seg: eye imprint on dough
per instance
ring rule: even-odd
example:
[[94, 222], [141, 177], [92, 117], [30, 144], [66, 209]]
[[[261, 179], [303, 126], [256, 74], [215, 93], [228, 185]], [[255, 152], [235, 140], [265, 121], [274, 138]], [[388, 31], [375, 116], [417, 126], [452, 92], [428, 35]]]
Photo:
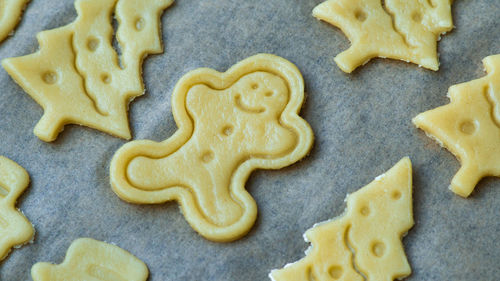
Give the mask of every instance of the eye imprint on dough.
[[135, 28], [137, 31], [141, 31], [143, 30], [145, 26], [145, 22], [144, 18], [140, 17], [136, 19], [135, 24]]
[[99, 46], [99, 40], [95, 38], [91, 37], [90, 37], [87, 42], [87, 47], [89, 51], [94, 52], [96, 51]]
[[476, 129], [476, 125], [474, 121], [465, 121], [460, 124], [460, 131], [465, 134], [467, 135], [471, 135], [475, 133]]
[[384, 255], [386, 246], [381, 242], [374, 242], [371, 250], [373, 254], [377, 257], [382, 257]]
[[255, 90], [259, 88], [259, 84], [255, 83], [254, 82], [251, 86], [252, 89]]
[[336, 280], [341, 278], [343, 273], [342, 267], [338, 266], [332, 266], [329, 270], [329, 274], [332, 278]]
[[364, 22], [367, 18], [367, 16], [365, 12], [361, 10], [359, 10], [359, 9], [355, 11], [354, 15], [357, 20], [361, 22]]
[[43, 74], [42, 73], [42, 78], [45, 83], [50, 84], [55, 84], [57, 81], [57, 74], [55, 72], [51, 71], [48, 71]]

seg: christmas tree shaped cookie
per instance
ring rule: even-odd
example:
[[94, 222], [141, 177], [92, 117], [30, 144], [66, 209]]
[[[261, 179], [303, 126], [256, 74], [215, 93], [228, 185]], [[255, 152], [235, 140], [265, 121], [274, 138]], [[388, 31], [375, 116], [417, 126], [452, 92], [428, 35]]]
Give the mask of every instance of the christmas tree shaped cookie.
[[451, 182], [450, 189], [458, 195], [465, 197], [469, 196], [480, 179], [486, 176], [500, 176], [500, 55], [486, 57], [483, 62], [488, 75], [482, 78], [465, 83], [452, 86], [449, 90], [450, 104], [420, 114], [413, 119], [414, 124], [436, 140], [455, 155], [460, 161], [462, 166]]
[[102, 281], [146, 281], [149, 274], [147, 267], [143, 262], [128, 252], [116, 246], [88, 238], [81, 238], [74, 241], [69, 248], [65, 259], [63, 263], [59, 265], [55, 265], [48, 263], [37, 263], [32, 267], [31, 274], [34, 281], [79, 281], [83, 280]]
[[[74, 3], [79, 15], [74, 22], [66, 26], [39, 33], [37, 37], [40, 45], [40, 51], [27, 56], [2, 60], [2, 65], [18, 84], [44, 108], [44, 115], [34, 129], [34, 133], [43, 141], [53, 141], [66, 124], [78, 124], [88, 126], [128, 140], [131, 136], [127, 114], [128, 103], [134, 98], [144, 93], [144, 87], [141, 76], [142, 60], [149, 54], [160, 53], [162, 49], [159, 24], [162, 11], [171, 4], [174, 0], [78, 0]], [[116, 36], [123, 54], [119, 57], [112, 44], [114, 31], [112, 23], [113, 14], [119, 23]]]
[[10, 35], [12, 31], [19, 22], [24, 8], [29, 1], [30, 0], [0, 0], [0, 42], [4, 40], [6, 37]]
[[377, 57], [397, 59], [411, 62], [432, 70], [437, 70], [439, 66], [437, 54], [437, 42], [442, 34], [453, 29], [451, 13], [451, 0], [435, 0], [431, 1], [407, 0], [328, 0], [314, 8], [313, 16], [340, 28], [352, 43], [351, 47], [337, 56], [334, 61], [345, 72], [350, 73], [359, 66], [365, 64], [371, 59]]
[[255, 202], [245, 189], [245, 182], [254, 169], [278, 169], [292, 164], [307, 154], [313, 142], [313, 134], [308, 124], [298, 115], [304, 98], [304, 86], [302, 76], [296, 67], [284, 59], [272, 55], [260, 54], [242, 61], [224, 73], [208, 69], [199, 69], [186, 74], [176, 85], [172, 98], [172, 111], [179, 129], [171, 138], [159, 143], [148, 141], [134, 141], [122, 147], [113, 157], [110, 169], [110, 179], [114, 192], [124, 200], [135, 203], [152, 204], [175, 200], [181, 205], [184, 215], [193, 228], [207, 239], [224, 242], [237, 239], [245, 235], [254, 223], [257, 211]]
[[404, 158], [386, 173], [378, 177], [371, 183], [347, 197], [347, 208], [345, 214], [341, 217], [317, 224], [306, 232], [304, 236], [306, 241], [312, 243], [304, 258], [281, 269], [271, 271], [270, 278], [275, 281], [319, 281], [342, 280], [346, 281], [379, 280], [387, 281], [404, 278], [411, 273], [411, 269], [406, 258], [401, 238], [414, 224], [412, 212], [412, 170], [409, 158]]
[[20, 211], [15, 208], [15, 203], [18, 198], [28, 186], [29, 182], [29, 177], [26, 171], [16, 163], [4, 157], [0, 156], [0, 260], [4, 259], [13, 247], [27, 243], [33, 238], [34, 230], [32, 225]]

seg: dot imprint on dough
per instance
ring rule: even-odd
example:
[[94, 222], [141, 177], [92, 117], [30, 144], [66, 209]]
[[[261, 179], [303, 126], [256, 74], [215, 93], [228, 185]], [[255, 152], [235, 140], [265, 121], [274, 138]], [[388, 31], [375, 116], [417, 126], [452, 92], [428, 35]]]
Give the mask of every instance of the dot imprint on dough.
[[465, 134], [467, 135], [471, 135], [475, 133], [476, 129], [476, 125], [475, 122], [471, 121], [465, 121], [460, 124], [460, 131]]
[[87, 43], [87, 47], [89, 51], [94, 52], [96, 51], [99, 46], [99, 40], [95, 38], [92, 37], [88, 39]]
[[373, 254], [377, 257], [380, 257], [384, 255], [385, 251], [385, 245], [381, 242], [374, 242], [371, 250]]
[[367, 16], [365, 12], [361, 10], [356, 10], [354, 14], [355, 17], [358, 21], [363, 22], [367, 19]]
[[343, 273], [342, 267], [338, 266], [332, 266], [329, 270], [329, 274], [332, 278], [336, 280], [341, 278], [341, 277]]
[[145, 20], [141, 17], [140, 17], [136, 19], [135, 24], [135, 29], [138, 31], [140, 31], [144, 29], [145, 25]]
[[370, 210], [369, 207], [365, 206], [364, 206], [360, 209], [360, 213], [364, 216], [368, 216], [370, 214]]
[[48, 84], [54, 84], [56, 83], [58, 78], [56, 73], [52, 71], [46, 71], [42, 76], [43, 81]]

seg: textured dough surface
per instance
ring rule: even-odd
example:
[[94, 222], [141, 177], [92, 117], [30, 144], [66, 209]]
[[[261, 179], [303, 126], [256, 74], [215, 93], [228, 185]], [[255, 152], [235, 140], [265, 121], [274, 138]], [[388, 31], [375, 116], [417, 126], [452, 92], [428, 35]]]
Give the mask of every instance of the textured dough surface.
[[[79, 17], [67, 26], [41, 32], [37, 36], [41, 49], [37, 52], [26, 56], [2, 60], [2, 65], [18, 84], [44, 108], [44, 114], [33, 131], [41, 140], [49, 142], [55, 140], [66, 124], [78, 124], [94, 128], [125, 139], [131, 139], [127, 113], [128, 104], [133, 98], [144, 94], [144, 87], [141, 76], [142, 61], [149, 54], [156, 54], [162, 51], [159, 22], [162, 11], [172, 4], [174, 0], [78, 0], [74, 3]], [[113, 34], [112, 18], [114, 14], [118, 22], [116, 37], [123, 55], [119, 56], [112, 46]]]
[[29, 185], [29, 175], [23, 168], [14, 162], [0, 155], [0, 260], [4, 259], [8, 254], [12, 247], [27, 243], [33, 238], [34, 232], [34, 228], [24, 215], [20, 211], [15, 208], [16, 201], [19, 197]]
[[313, 16], [340, 28], [349, 39], [352, 45], [349, 49], [336, 56], [335, 61], [344, 72], [350, 73], [359, 66], [365, 64], [371, 59], [377, 57], [397, 59], [413, 63], [432, 70], [438, 70], [439, 66], [437, 51], [437, 42], [442, 34], [452, 29], [453, 25], [451, 13], [451, 0], [328, 0], [314, 8]]
[[27, 4], [30, 0], [0, 0], [0, 42], [4, 40], [11, 34], [13, 30], [20, 20], [24, 9]]
[[63, 263], [56, 265], [44, 262], [36, 263], [32, 268], [31, 273], [34, 281], [80, 281], [84, 280], [93, 281], [146, 281], [149, 274], [147, 266], [140, 260], [128, 252], [114, 245], [95, 240], [88, 238], [79, 238], [70, 245]]
[[271, 271], [270, 278], [274, 281], [328, 281], [333, 280], [356, 281], [377, 281], [381, 280], [388, 281], [403, 278], [411, 274], [411, 269], [407, 260], [401, 240], [402, 236], [413, 226], [412, 195], [412, 172], [410, 158], [404, 158], [386, 173], [378, 177], [374, 181], [347, 197], [347, 208], [345, 214], [339, 218], [317, 224], [306, 232], [304, 236], [305, 240], [312, 243], [304, 258], [281, 269]]
[[302, 76], [296, 67], [284, 59], [272, 55], [260, 54], [241, 61], [223, 74], [206, 68], [190, 71], [176, 85], [172, 99], [172, 111], [179, 129], [171, 138], [159, 143], [145, 140], [131, 142], [119, 149], [112, 159], [110, 171], [111, 184], [116, 194], [124, 200], [135, 203], [161, 203], [173, 200], [178, 201], [186, 218], [193, 228], [207, 239], [226, 242], [237, 239], [245, 235], [254, 223], [257, 211], [256, 203], [244, 187], [249, 174], [256, 169], [278, 169], [292, 164], [305, 156], [313, 144], [313, 134], [307, 122], [298, 116], [304, 97], [304, 86]]
[[479, 180], [486, 176], [500, 176], [500, 62], [500, 54], [484, 58], [483, 62], [488, 75], [482, 78], [450, 87], [448, 95], [451, 101], [449, 104], [420, 114], [412, 120], [415, 125], [437, 140], [460, 160], [462, 166], [451, 182], [450, 189], [455, 193], [463, 197], [468, 197], [474, 189]]

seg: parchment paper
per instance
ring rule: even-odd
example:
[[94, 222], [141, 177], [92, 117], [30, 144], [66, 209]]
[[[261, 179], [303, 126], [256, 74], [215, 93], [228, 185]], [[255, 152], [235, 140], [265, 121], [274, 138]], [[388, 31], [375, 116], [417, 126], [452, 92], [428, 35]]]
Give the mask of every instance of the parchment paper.
[[[308, 245], [301, 235], [315, 223], [340, 215], [344, 209], [344, 196], [367, 184], [406, 155], [410, 155], [414, 169], [414, 213], [416, 224], [403, 242], [414, 273], [406, 280], [416, 281], [443, 280], [464, 280], [498, 281], [500, 274], [500, 178], [489, 178], [481, 181], [469, 199], [462, 199], [448, 190], [448, 185], [460, 165], [454, 156], [412, 126], [411, 119], [419, 113], [447, 103], [446, 93], [449, 86], [481, 77], [485, 74], [481, 61], [485, 56], [500, 53], [500, 2], [496, 0], [456, 0], [453, 6], [455, 30], [443, 37], [439, 45], [441, 67], [437, 73], [404, 62], [376, 59], [349, 75], [342, 73], [332, 60], [335, 55], [349, 47], [349, 42], [341, 31], [312, 17], [310, 12], [321, 0], [179, 0], [164, 13], [162, 24], [165, 53], [146, 59], [144, 70], [147, 94], [131, 103], [130, 118], [135, 139], [165, 140], [176, 131], [170, 107], [171, 92], [178, 79], [188, 71], [203, 66], [223, 71], [242, 59], [261, 52], [277, 54], [295, 63], [304, 75], [308, 97], [301, 115], [311, 124], [316, 136], [315, 146], [309, 156], [299, 163], [278, 171], [256, 171], [245, 186], [258, 202], [259, 217], [251, 232], [238, 242], [224, 244], [209, 242], [193, 231], [180, 212], [176, 203], [148, 206], [127, 204], [112, 192], [109, 183], [109, 162], [114, 153], [125, 141], [86, 127], [68, 126], [55, 143], [43, 143], [31, 132], [43, 110], [0, 68], [0, 153], [24, 166], [31, 176], [32, 184], [19, 201], [19, 207], [36, 227], [35, 243], [13, 251], [0, 265], [0, 280], [31, 280], [30, 267], [38, 261], [61, 263], [72, 241], [82, 236], [114, 243], [134, 254], [149, 266], [151, 281], [176, 280], [268, 280], [269, 271], [302, 258]], [[13, 36], [0, 45], [0, 58], [25, 55], [38, 49], [35, 33], [71, 23], [76, 16], [72, 0], [32, 0]]]

